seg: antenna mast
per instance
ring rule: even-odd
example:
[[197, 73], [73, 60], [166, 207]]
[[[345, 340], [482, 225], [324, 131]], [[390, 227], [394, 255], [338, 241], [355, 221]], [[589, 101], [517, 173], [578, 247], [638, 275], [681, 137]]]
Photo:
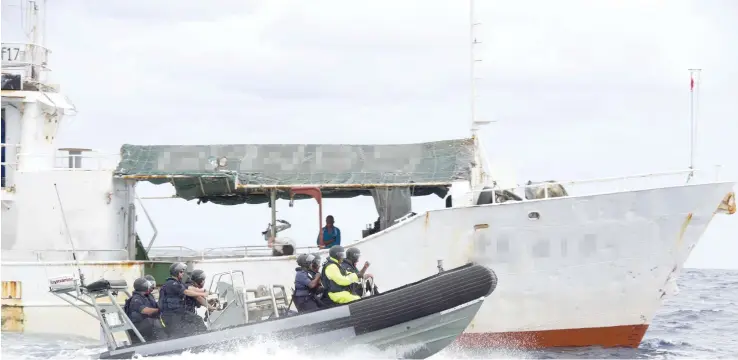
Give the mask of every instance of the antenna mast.
[[696, 94], [699, 87], [700, 79], [701, 69], [688, 69], [690, 73], [690, 166], [689, 164], [690, 172], [687, 179], [687, 183], [694, 177], [695, 154], [695, 148], [697, 128], [696, 116], [697, 108], [695, 101], [699, 99]]
[[[22, 76], [35, 83], [44, 83], [46, 76], [48, 56], [49, 51], [44, 47], [46, 31], [46, 0], [23, 0], [20, 5], [23, 10], [25, 4], [25, 12], [21, 12], [21, 17], [22, 31], [26, 39], [19, 43], [3, 43], [3, 67], [9, 69], [22, 69]], [[8, 46], [8, 51], [14, 51], [14, 56], [5, 57], [6, 45]]]
[[470, 101], [471, 123], [470, 129], [472, 137], [476, 137], [478, 126], [476, 114], [476, 99], [477, 95], [476, 84], [477, 77], [476, 76], [476, 62], [481, 61], [481, 59], [477, 59], [475, 49], [476, 45], [480, 43], [476, 38], [475, 27], [482, 24], [475, 21], [475, 0], [469, 0], [469, 19], [470, 53], [469, 57], [470, 65]]
[[42, 24], [42, 18], [39, 17], [40, 7], [45, 5], [45, 1], [43, 0], [41, 6], [35, 0], [29, 0], [27, 6], [27, 19], [29, 20], [28, 29], [23, 29], [26, 33], [27, 39], [30, 43], [32, 45], [28, 47], [31, 67], [30, 77], [35, 80], [40, 80], [39, 76], [40, 72], [38, 66], [36, 66], [37, 52], [34, 46], [39, 45], [43, 46], [43, 38], [44, 28]]

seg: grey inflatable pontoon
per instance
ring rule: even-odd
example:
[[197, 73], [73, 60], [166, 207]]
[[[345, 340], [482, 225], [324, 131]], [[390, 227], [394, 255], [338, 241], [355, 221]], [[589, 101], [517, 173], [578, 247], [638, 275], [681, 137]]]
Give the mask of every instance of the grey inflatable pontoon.
[[[100, 320], [109, 351], [100, 354], [99, 359], [130, 359], [136, 355], [145, 356], [174, 354], [186, 351], [228, 351], [265, 339], [280, 341], [289, 341], [290, 345], [307, 349], [322, 347], [339, 342], [345, 346], [358, 345], [369, 345], [384, 351], [395, 349], [397, 358], [427, 358], [448, 346], [465, 330], [480, 308], [485, 298], [496, 289], [497, 279], [494, 271], [479, 265], [468, 264], [455, 269], [440, 272], [434, 276], [376, 295], [371, 295], [351, 303], [303, 313], [289, 314], [286, 293], [281, 286], [263, 287], [253, 290], [233, 285], [243, 279], [243, 272], [235, 271], [213, 275], [211, 289], [215, 287], [221, 308], [205, 316], [209, 331], [184, 337], [130, 344], [131, 336], [143, 340], [115, 299], [115, 293], [123, 292], [130, 296], [125, 281], [100, 280], [85, 286], [78, 285], [74, 277], [50, 279], [51, 292], [58, 296], [76, 294], [75, 299], [94, 307], [96, 315], [78, 306], [82, 310]], [[123, 331], [129, 341], [119, 344], [112, 333]], [[100, 297], [112, 300], [110, 304], [96, 302]], [[91, 300], [86, 302], [81, 295]]]

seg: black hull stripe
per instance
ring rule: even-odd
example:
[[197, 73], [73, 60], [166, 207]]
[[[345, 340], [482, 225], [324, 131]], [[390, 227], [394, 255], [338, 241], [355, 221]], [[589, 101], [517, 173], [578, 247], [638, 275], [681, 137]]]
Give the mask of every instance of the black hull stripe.
[[365, 299], [349, 304], [354, 327], [357, 335], [368, 333], [437, 313], [461, 305], [488, 295], [495, 289], [497, 281], [494, 272], [482, 266], [475, 265], [449, 273], [442, 273], [435, 277], [425, 281], [419, 286], [404, 287], [380, 296]]

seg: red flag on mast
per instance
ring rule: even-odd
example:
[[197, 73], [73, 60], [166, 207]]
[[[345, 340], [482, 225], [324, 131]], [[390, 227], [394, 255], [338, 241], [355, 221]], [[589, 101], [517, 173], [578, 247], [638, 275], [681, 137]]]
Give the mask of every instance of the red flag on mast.
[[692, 74], [690, 74], [690, 91], [693, 91], [694, 87], [694, 79]]

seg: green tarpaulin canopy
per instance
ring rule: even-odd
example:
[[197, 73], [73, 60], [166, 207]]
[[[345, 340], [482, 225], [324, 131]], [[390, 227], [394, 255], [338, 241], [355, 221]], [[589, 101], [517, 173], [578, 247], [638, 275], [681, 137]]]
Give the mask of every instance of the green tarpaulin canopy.
[[469, 180], [474, 156], [474, 139], [460, 139], [412, 144], [376, 145], [337, 145], [317, 144], [295, 145], [274, 144], [228, 145], [122, 145], [121, 160], [115, 172], [116, 177], [150, 182], [155, 184], [172, 183], [179, 197], [189, 200], [196, 199], [223, 204], [260, 203], [269, 202], [268, 189], [281, 188], [279, 198], [289, 198], [288, 190], [293, 187], [308, 186], [320, 186], [324, 197], [351, 197], [370, 194], [371, 188], [410, 187], [414, 196], [434, 193], [444, 197], [448, 186], [454, 181]]

